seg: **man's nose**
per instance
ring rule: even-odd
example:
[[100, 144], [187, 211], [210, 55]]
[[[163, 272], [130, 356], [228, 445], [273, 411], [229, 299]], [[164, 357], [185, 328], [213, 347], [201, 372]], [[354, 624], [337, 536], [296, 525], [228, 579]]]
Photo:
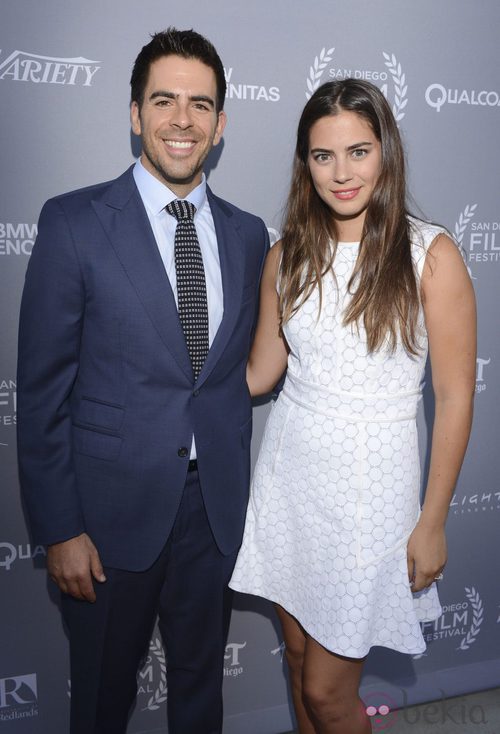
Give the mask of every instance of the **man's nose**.
[[190, 109], [189, 105], [177, 104], [174, 109], [170, 121], [171, 125], [181, 129], [185, 129], [189, 128], [192, 124], [192, 118]]

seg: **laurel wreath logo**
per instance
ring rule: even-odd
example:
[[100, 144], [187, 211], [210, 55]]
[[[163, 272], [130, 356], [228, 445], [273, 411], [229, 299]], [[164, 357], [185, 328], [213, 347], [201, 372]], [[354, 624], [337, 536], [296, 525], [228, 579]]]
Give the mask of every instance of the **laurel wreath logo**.
[[283, 658], [285, 653], [286, 647], [284, 640], [278, 647], [272, 650], [271, 649], [271, 654], [277, 656], [275, 655], [279, 655], [279, 658], [281, 662], [283, 662]]
[[149, 699], [147, 705], [141, 710], [149, 710], [151, 711], [159, 709], [160, 705], [166, 701], [167, 697], [166, 668], [166, 663], [165, 656], [161, 642], [158, 638], [151, 640], [149, 651], [157, 658], [160, 669], [160, 679], [158, 687], [154, 693]]
[[455, 223], [454, 232], [457, 242], [461, 245], [467, 226], [473, 217], [478, 204], [473, 204], [471, 205], [466, 205], [465, 209], [460, 213], [458, 221]]
[[335, 48], [333, 47], [328, 49], [322, 48], [319, 55], [315, 57], [313, 64], [309, 70], [309, 76], [306, 81], [307, 89], [305, 93], [307, 99], [310, 99], [313, 93], [318, 89], [323, 72], [329, 62], [331, 61]]
[[389, 54], [383, 51], [384, 62], [390, 73], [394, 84], [395, 96], [394, 102], [392, 106], [392, 111], [397, 122], [403, 119], [405, 115], [403, 111], [407, 104], [408, 100], [406, 96], [408, 87], [407, 87], [405, 75], [402, 71], [401, 65], [397, 60], [394, 54]]
[[460, 644], [456, 649], [459, 650], [467, 650], [475, 641], [480, 631], [481, 624], [483, 620], [483, 614], [484, 610], [482, 601], [478, 593], [474, 587], [469, 588], [465, 587], [466, 596], [470, 603], [473, 611], [473, 616], [470, 630], [462, 640]]

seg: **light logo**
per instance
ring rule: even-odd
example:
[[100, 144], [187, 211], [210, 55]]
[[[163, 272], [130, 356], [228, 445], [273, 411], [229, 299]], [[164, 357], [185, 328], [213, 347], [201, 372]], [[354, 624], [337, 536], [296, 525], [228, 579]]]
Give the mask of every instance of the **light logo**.
[[467, 493], [460, 496], [454, 493], [450, 505], [450, 509], [455, 516], [463, 515], [468, 515], [481, 512], [496, 511], [500, 510], [500, 491], [493, 492], [491, 491], [483, 491], [481, 492]]
[[64, 58], [40, 55], [18, 50], [14, 50], [0, 65], [0, 80], [4, 81], [27, 82], [38, 84], [53, 84], [73, 86], [77, 85], [87, 87], [92, 85], [94, 76], [101, 67], [99, 62], [82, 57]]

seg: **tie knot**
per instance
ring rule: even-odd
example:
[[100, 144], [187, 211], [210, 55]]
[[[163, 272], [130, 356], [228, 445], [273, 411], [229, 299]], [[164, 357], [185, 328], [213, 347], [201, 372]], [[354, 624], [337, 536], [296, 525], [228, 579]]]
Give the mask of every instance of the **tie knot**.
[[165, 210], [178, 221], [185, 220], [193, 220], [197, 208], [189, 201], [180, 199], [176, 199], [165, 206]]

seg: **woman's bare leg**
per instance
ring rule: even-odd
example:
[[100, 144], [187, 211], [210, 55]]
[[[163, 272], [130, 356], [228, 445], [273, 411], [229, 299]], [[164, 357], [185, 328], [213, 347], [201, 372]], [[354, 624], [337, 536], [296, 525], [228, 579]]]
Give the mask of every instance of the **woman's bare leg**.
[[304, 659], [306, 644], [306, 634], [301, 626], [294, 617], [287, 613], [282, 607], [275, 605], [282, 629], [286, 648], [285, 652], [288, 665], [293, 701], [297, 722], [299, 734], [316, 734], [316, 730], [305, 707], [302, 692], [302, 678]]
[[370, 734], [371, 725], [364, 706], [359, 696], [359, 685], [364, 659], [349, 658], [340, 656], [330, 652], [308, 635], [306, 635], [302, 681], [302, 694], [304, 703], [314, 727], [315, 734]]

